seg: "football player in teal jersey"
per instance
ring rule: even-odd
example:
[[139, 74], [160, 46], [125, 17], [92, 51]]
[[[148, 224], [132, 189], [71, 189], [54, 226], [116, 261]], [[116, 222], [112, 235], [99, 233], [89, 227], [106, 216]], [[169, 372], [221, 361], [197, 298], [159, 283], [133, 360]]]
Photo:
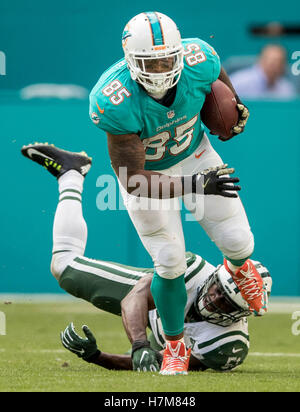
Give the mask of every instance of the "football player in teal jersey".
[[[263, 283], [259, 274], [250, 259], [254, 248], [254, 240], [243, 205], [237, 195], [226, 190], [230, 186], [225, 180], [222, 193], [214, 192], [198, 173], [206, 169], [222, 165], [223, 161], [213, 148], [204, 132], [200, 112], [206, 96], [211, 90], [211, 85], [217, 78], [227, 84], [236, 94], [215, 50], [208, 44], [198, 38], [182, 39], [176, 24], [169, 17], [157, 12], [144, 12], [132, 18], [123, 31], [122, 43], [125, 57], [104, 72], [90, 94], [90, 116], [95, 125], [106, 132], [111, 164], [118, 178], [125, 205], [143, 244], [153, 259], [155, 271], [151, 286], [151, 291], [162, 322], [167, 341], [161, 373], [165, 375], [186, 374], [186, 352], [183, 339], [184, 309], [187, 298], [183, 275], [186, 270], [185, 245], [180, 214], [179, 197], [224, 255], [224, 267], [233, 277], [253, 312], [261, 316], [265, 311]], [[240, 114], [238, 123], [233, 129], [233, 135], [243, 132], [249, 114], [247, 109], [236, 95], [238, 109]]]

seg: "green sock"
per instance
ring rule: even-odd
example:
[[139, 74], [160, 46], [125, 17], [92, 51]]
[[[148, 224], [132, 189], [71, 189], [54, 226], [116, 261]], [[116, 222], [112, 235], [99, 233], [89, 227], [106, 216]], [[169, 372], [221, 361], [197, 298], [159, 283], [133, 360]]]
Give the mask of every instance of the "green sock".
[[157, 309], [161, 319], [164, 332], [166, 335], [173, 336], [177, 335], [183, 332], [184, 326], [184, 310], [187, 300], [187, 295], [184, 278], [184, 275], [174, 279], [167, 279], [160, 277], [155, 271], [151, 285], [151, 292]]

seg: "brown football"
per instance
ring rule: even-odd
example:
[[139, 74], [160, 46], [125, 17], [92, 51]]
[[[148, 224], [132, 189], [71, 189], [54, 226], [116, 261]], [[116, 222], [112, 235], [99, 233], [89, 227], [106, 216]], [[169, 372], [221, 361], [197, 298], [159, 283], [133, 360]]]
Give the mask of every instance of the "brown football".
[[231, 128], [238, 123], [238, 111], [236, 106], [237, 102], [233, 93], [227, 85], [220, 80], [216, 80], [211, 87], [211, 93], [207, 95], [203, 106], [201, 110], [201, 119], [206, 127], [210, 130], [211, 134], [220, 136], [226, 139], [232, 137]]

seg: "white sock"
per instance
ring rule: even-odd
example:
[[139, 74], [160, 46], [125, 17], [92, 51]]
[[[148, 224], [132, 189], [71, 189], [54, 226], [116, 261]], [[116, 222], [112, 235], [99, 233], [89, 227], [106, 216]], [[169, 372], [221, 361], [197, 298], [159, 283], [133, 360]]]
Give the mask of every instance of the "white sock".
[[87, 226], [82, 214], [81, 194], [83, 189], [83, 185], [84, 177], [78, 172], [74, 170], [70, 170], [64, 174], [58, 179], [59, 189], [59, 202], [56, 211], [53, 229], [53, 253], [56, 253], [60, 251], [71, 251], [79, 255], [83, 255], [84, 253], [87, 239]]
[[81, 194], [83, 190], [83, 186], [84, 178], [80, 173], [75, 170], [69, 170], [69, 171], [63, 174], [58, 180], [59, 188], [59, 192], [62, 193], [63, 191], [68, 189], [72, 191], [72, 190], [76, 190], [77, 191]]
[[241, 267], [242, 266], [236, 266], [232, 264], [228, 259], [227, 262], [228, 267], [231, 271], [232, 272], [235, 274]]

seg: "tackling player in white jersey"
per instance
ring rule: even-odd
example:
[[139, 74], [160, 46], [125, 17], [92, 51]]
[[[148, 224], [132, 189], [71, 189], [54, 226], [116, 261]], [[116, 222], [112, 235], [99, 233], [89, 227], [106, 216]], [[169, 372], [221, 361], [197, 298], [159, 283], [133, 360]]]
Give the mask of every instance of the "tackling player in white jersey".
[[[21, 152], [28, 158], [42, 165], [58, 179], [59, 191], [59, 201], [55, 215], [53, 231], [53, 254], [51, 269], [60, 286], [69, 293], [90, 302], [98, 308], [117, 315], [122, 315], [124, 326], [132, 346], [132, 355], [118, 355], [101, 352], [98, 348], [95, 339], [87, 326], [82, 327], [87, 338], [80, 338], [71, 323], [60, 336], [64, 346], [85, 360], [110, 369], [132, 369], [142, 371], [159, 371], [162, 357], [159, 351], [166, 345], [160, 317], [156, 309], [150, 289], [154, 270], [130, 267], [116, 263], [90, 259], [84, 256], [87, 237], [87, 227], [83, 217], [81, 203], [84, 177], [91, 166], [91, 160], [86, 155], [63, 151], [47, 144], [36, 144], [23, 147]], [[184, 279], [188, 297], [184, 312], [185, 321], [184, 325], [185, 343], [190, 349], [190, 370], [203, 370], [207, 368], [218, 370], [229, 370], [241, 364], [247, 355], [249, 346], [248, 327], [246, 317], [250, 315], [249, 306], [242, 296], [231, 276], [222, 265], [217, 269], [199, 256], [188, 252], [185, 257], [187, 268]], [[253, 262], [263, 279], [269, 293], [271, 288], [271, 279], [266, 268], [257, 262]], [[174, 358], [176, 362], [184, 362], [188, 370], [188, 358], [178, 353]], [[147, 326], [151, 327], [152, 333], [148, 341], [146, 331]], [[210, 175], [218, 181], [217, 171], [211, 171]]]

